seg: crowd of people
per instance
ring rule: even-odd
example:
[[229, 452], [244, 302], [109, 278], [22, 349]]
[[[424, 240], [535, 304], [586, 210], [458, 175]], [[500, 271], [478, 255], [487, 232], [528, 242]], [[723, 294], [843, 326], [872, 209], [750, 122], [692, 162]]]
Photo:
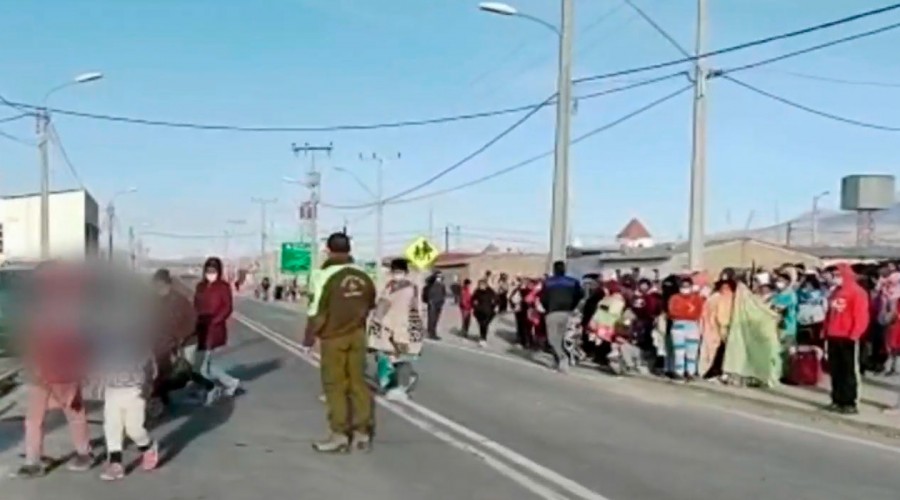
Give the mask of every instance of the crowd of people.
[[[870, 372], [895, 374], [900, 353], [900, 271], [896, 262], [808, 268], [802, 264], [785, 264], [775, 269], [724, 269], [714, 281], [703, 273], [674, 274], [661, 279], [628, 274], [605, 280], [593, 273], [580, 280], [567, 276], [564, 263], [556, 262], [552, 274], [538, 278], [495, 276], [488, 272], [473, 285], [469, 278], [449, 287], [462, 315], [461, 334], [467, 337], [473, 316], [479, 328], [479, 344], [484, 346], [494, 318], [510, 309], [515, 321], [517, 344], [524, 348], [551, 353], [560, 372], [586, 359], [618, 374], [642, 372], [685, 382], [703, 380], [729, 384], [770, 387], [776, 384], [817, 385], [823, 373], [831, 375], [832, 410], [844, 413], [858, 413], [860, 373]], [[442, 292], [428, 291], [422, 299], [429, 304], [429, 335], [441, 304], [429, 302], [431, 296]], [[439, 275], [428, 282], [442, 284]]]
[[25, 291], [28, 307], [20, 319], [23, 369], [28, 384], [25, 422], [25, 458], [16, 476], [30, 479], [47, 473], [43, 450], [45, 416], [50, 409], [61, 409], [67, 420], [76, 454], [66, 465], [72, 471], [89, 471], [95, 464], [95, 454], [88, 435], [87, 403], [101, 400], [106, 460], [99, 477], [110, 482], [125, 477], [123, 458], [125, 436], [139, 449], [142, 469], [149, 471], [159, 466], [161, 451], [147, 424], [165, 414], [172, 407], [171, 393], [186, 388], [198, 404], [211, 404], [222, 398], [235, 396], [241, 384], [217, 365], [217, 358], [228, 337], [227, 322], [232, 312], [232, 288], [223, 278], [222, 261], [212, 257], [204, 264], [204, 276], [194, 291], [193, 304], [184, 292], [175, 290], [171, 274], [163, 268], [155, 273], [150, 284], [132, 274], [116, 272], [103, 266], [80, 266], [57, 262], [46, 262], [37, 267], [33, 283]]

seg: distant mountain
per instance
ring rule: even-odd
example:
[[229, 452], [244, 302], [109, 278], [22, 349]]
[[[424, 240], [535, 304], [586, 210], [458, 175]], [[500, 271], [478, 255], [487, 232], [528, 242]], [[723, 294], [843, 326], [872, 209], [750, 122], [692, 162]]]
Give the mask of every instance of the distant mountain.
[[[748, 237], [780, 244], [785, 244], [789, 242], [791, 246], [807, 246], [812, 244], [812, 213], [808, 212], [795, 218], [780, 224], [747, 230], [722, 232], [712, 236], [716, 238]], [[856, 244], [858, 214], [854, 212], [826, 210], [819, 210], [817, 245], [852, 246]], [[886, 210], [873, 213], [873, 239], [875, 244], [886, 245], [900, 244], [900, 202]]]

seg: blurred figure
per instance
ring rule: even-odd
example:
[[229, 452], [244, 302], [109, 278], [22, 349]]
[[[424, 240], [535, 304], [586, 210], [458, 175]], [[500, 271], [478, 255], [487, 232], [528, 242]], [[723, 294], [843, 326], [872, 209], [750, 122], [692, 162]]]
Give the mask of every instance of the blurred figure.
[[422, 300], [427, 304], [427, 334], [430, 339], [436, 340], [440, 340], [437, 329], [446, 298], [446, 287], [444, 282], [442, 273], [437, 271], [427, 279], [422, 292]]
[[670, 332], [672, 343], [672, 357], [669, 364], [676, 380], [681, 379], [691, 381], [697, 375], [700, 338], [699, 322], [702, 316], [704, 304], [704, 299], [694, 288], [693, 280], [689, 277], [683, 277], [680, 282], [679, 293], [670, 298], [668, 304], [668, 317], [672, 322]]
[[[195, 288], [194, 305], [197, 317], [198, 346], [192, 360], [195, 370], [212, 383], [205, 386], [207, 404], [212, 404], [222, 393], [229, 397], [234, 396], [240, 387], [240, 381], [230, 375], [216, 364], [216, 351], [227, 344], [228, 337], [227, 322], [233, 311], [233, 299], [230, 287], [224, 280], [222, 272], [223, 266], [220, 258], [210, 257], [204, 263], [204, 278]], [[216, 386], [217, 382], [222, 388]]]
[[40, 264], [35, 273], [35, 287], [26, 319], [24, 345], [24, 368], [30, 379], [28, 390], [25, 417], [25, 459], [16, 476], [27, 478], [43, 476], [46, 471], [43, 462], [44, 419], [48, 410], [57, 408], [62, 410], [67, 421], [75, 450], [75, 458], [66, 465], [72, 471], [86, 471], [93, 465], [86, 414], [80, 384], [87, 374], [88, 347], [82, 319], [86, 289], [83, 276], [70, 266], [57, 263]]
[[476, 291], [472, 294], [472, 310], [479, 327], [479, 331], [480, 337], [478, 346], [485, 347], [491, 323], [498, 307], [498, 302], [497, 295], [485, 280], [479, 280]]
[[468, 337], [473, 310], [473, 302], [472, 304], [473, 293], [471, 285], [471, 280], [467, 279], [464, 280], [460, 290], [459, 304], [461, 316], [461, 333], [463, 337]]
[[96, 340], [92, 351], [97, 370], [101, 375], [104, 391], [103, 427], [107, 453], [107, 462], [100, 477], [106, 481], [120, 480], [125, 476], [123, 461], [124, 439], [126, 435], [138, 448], [142, 455], [142, 468], [147, 471], [155, 469], [159, 461], [158, 445], [151, 438], [145, 426], [148, 392], [157, 372], [154, 349], [156, 338], [152, 320], [151, 302], [145, 292], [144, 286], [131, 276], [119, 276], [111, 272], [104, 272], [95, 283], [94, 295], [96, 302], [91, 304], [90, 313], [93, 317], [92, 332]]
[[[175, 380], [174, 366], [173, 361], [192, 360], [196, 354], [197, 339], [196, 316], [190, 300], [182, 294], [173, 291], [171, 273], [166, 269], [158, 269], [151, 280], [157, 295], [156, 308], [156, 334], [155, 351], [158, 374], [154, 382], [153, 401], [161, 404], [158, 406], [151, 404], [150, 416], [154, 418], [170, 407], [170, 392], [180, 389], [190, 380], [196, 380], [199, 375], [188, 374], [189, 380]], [[210, 382], [204, 381], [200, 386], [207, 386]], [[189, 348], [190, 353], [185, 352]]]

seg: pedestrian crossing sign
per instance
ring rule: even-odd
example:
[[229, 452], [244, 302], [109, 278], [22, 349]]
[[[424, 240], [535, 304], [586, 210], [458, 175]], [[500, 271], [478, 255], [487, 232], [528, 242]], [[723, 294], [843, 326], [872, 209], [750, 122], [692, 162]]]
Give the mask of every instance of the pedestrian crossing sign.
[[410, 244], [406, 249], [405, 256], [412, 265], [420, 270], [424, 270], [432, 265], [439, 255], [437, 248], [433, 245], [424, 237], [419, 237]]

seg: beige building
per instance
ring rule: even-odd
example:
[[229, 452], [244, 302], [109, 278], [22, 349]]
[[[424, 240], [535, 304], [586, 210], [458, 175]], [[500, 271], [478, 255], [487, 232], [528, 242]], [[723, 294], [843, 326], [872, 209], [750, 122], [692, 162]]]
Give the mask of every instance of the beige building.
[[[670, 274], [688, 271], [688, 243], [662, 244], [648, 248], [623, 248], [571, 249], [568, 265], [573, 274], [600, 273], [605, 277], [611, 277], [619, 273], [634, 273], [651, 278], [656, 276], [663, 277]], [[712, 275], [718, 275], [722, 269], [729, 267], [738, 268], [762, 267], [771, 269], [786, 263], [802, 263], [809, 267], [819, 266], [821, 262], [820, 258], [810, 253], [767, 242], [745, 238], [732, 239], [707, 242], [703, 258], [705, 270]]]
[[474, 281], [484, 276], [485, 272], [490, 270], [495, 277], [504, 272], [512, 277], [518, 276], [537, 277], [541, 276], [546, 272], [548, 264], [548, 254], [505, 252], [461, 253], [449, 252], [440, 256], [434, 264], [433, 268], [440, 271], [447, 276], [449, 281], [456, 277], [460, 280], [469, 279]]

